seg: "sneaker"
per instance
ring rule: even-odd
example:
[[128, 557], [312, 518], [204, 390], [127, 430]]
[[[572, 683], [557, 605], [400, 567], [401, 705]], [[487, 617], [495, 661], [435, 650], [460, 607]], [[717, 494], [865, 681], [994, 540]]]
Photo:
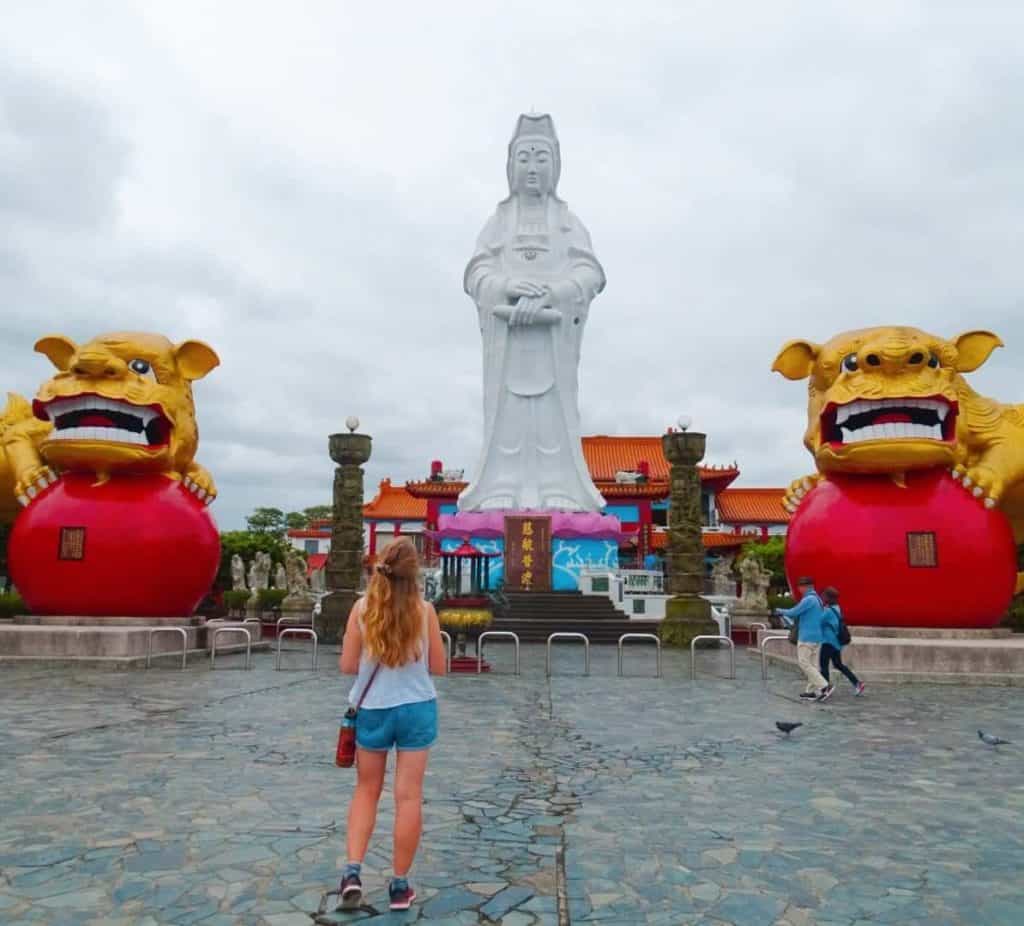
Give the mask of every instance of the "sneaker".
[[820, 693], [817, 698], [818, 702], [822, 702], [826, 700], [833, 694], [834, 690], [834, 685], [829, 684], [826, 688], [822, 689]]
[[818, 693], [814, 692], [809, 692], [805, 691], [798, 696], [802, 699], [818, 699]]
[[865, 685], [863, 682], [859, 682], [855, 687], [855, 696], [862, 696], [865, 690]]
[[342, 878], [339, 889], [339, 893], [341, 900], [341, 908], [347, 910], [352, 910], [356, 909], [361, 905], [363, 892], [360, 875], [353, 872], [347, 872]]
[[405, 878], [394, 878], [389, 884], [389, 893], [390, 909], [393, 911], [405, 910], [409, 909], [416, 898], [415, 892]]

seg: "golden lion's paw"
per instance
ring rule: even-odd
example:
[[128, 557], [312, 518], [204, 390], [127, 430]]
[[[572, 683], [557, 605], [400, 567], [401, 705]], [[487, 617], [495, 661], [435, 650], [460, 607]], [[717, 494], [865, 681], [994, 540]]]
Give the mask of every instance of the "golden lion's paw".
[[817, 473], [792, 481], [783, 498], [783, 507], [789, 514], [794, 514], [806, 495], [824, 478], [821, 474]]
[[960, 463], [950, 471], [954, 480], [959, 482], [974, 497], [987, 508], [992, 508], [998, 505], [1005, 488], [1003, 481], [993, 469], [983, 465], [966, 466]]
[[216, 497], [216, 490], [212, 478], [205, 472], [192, 471], [182, 478], [182, 485], [208, 507]]
[[58, 481], [59, 477], [57, 473], [46, 465], [39, 465], [27, 471], [15, 484], [15, 494], [19, 503], [24, 507], [28, 506], [44, 489]]

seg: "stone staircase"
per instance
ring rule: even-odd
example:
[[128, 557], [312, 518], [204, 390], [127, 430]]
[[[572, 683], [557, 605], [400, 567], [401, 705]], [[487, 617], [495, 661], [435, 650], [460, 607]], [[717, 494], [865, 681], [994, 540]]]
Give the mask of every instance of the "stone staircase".
[[521, 642], [544, 642], [552, 632], [581, 632], [587, 635], [592, 644], [615, 644], [623, 633], [657, 633], [660, 621], [630, 620], [604, 596], [585, 596], [578, 592], [506, 592], [510, 607], [504, 616], [496, 618], [488, 630], [517, 632]]

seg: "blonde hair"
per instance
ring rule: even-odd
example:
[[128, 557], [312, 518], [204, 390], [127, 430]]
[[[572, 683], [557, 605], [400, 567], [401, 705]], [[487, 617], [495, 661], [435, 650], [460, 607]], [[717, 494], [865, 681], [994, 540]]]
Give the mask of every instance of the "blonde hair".
[[385, 666], [394, 668], [419, 658], [423, 635], [423, 605], [417, 582], [419, 571], [418, 555], [412, 542], [407, 538], [400, 538], [387, 547], [378, 559], [368, 587], [363, 616], [363, 643], [369, 656]]

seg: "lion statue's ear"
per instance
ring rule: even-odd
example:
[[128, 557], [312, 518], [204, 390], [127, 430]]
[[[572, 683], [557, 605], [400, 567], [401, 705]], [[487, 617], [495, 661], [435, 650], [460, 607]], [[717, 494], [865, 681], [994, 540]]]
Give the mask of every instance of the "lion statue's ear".
[[967, 331], [955, 338], [953, 342], [957, 349], [957, 357], [956, 368], [958, 372], [965, 373], [974, 371], [984, 364], [993, 350], [1004, 345], [1000, 338], [993, 333], [983, 330]]
[[51, 335], [39, 339], [34, 346], [35, 351], [45, 355], [59, 371], [65, 372], [70, 368], [71, 362], [78, 349], [74, 341], [62, 335]]
[[187, 340], [176, 346], [174, 350], [177, 367], [181, 375], [187, 380], [192, 381], [200, 379], [205, 376], [220, 363], [219, 357], [211, 347], [201, 341]]
[[805, 340], [794, 340], [785, 344], [776, 357], [771, 369], [791, 380], [799, 380], [809, 377], [819, 354], [821, 350], [821, 346]]

